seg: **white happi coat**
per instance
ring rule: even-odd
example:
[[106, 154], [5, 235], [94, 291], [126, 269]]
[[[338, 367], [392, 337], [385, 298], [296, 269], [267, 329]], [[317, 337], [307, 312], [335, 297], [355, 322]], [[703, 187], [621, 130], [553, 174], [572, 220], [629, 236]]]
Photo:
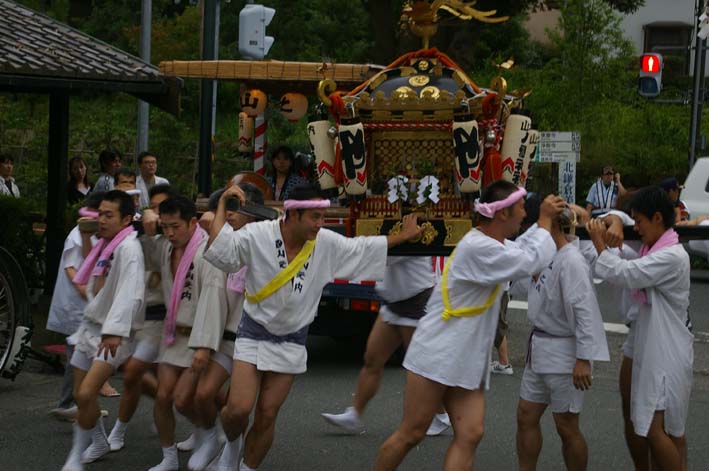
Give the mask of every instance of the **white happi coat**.
[[[163, 357], [169, 363], [184, 367], [189, 366], [192, 353], [187, 347], [194, 348], [201, 347], [210, 348], [209, 345], [219, 345], [222, 335], [219, 329], [219, 316], [227, 311], [227, 304], [225, 288], [226, 275], [209, 264], [203, 256], [208, 239], [205, 237], [197, 249], [182, 291], [176, 319], [176, 326], [193, 327], [187, 343], [178, 332], [175, 342], [169, 346], [162, 345]], [[174, 278], [171, 267], [172, 244], [164, 237], [156, 237], [145, 249], [150, 251], [153, 264], [157, 263], [160, 268], [163, 295], [166, 305], [169, 305], [174, 284]], [[199, 323], [195, 323], [198, 316], [198, 309], [202, 312]]]
[[549, 231], [533, 226], [515, 241], [504, 240], [504, 244], [474, 229], [467, 233], [459, 243], [449, 267], [447, 284], [452, 309], [483, 305], [496, 285], [503, 284], [491, 306], [480, 315], [469, 317], [451, 317], [447, 322], [440, 317], [444, 309], [439, 282], [427, 306], [427, 314], [421, 319], [415, 332], [405, 358], [404, 367], [410, 371], [442, 384], [472, 390], [489, 387], [491, 351], [499, 316], [501, 295], [508, 281], [529, 277], [543, 269], [556, 254], [556, 247]]
[[636, 304], [634, 325], [633, 362], [631, 393], [631, 417], [636, 434], [646, 437], [657, 406], [664, 406], [665, 432], [678, 437], [684, 433], [692, 382], [693, 350], [693, 337], [687, 327], [690, 281], [689, 258], [682, 245], [678, 244], [632, 260], [626, 260], [605, 249], [596, 260], [595, 271], [597, 276], [614, 284], [630, 289], [646, 289], [648, 304]]
[[431, 257], [392, 256], [387, 258], [386, 272], [383, 281], [377, 284], [375, 289], [378, 295], [388, 302], [395, 302], [407, 299], [435, 285], [435, 277]]
[[[254, 304], [244, 300], [243, 311], [273, 335], [285, 335], [293, 333], [309, 325], [316, 315], [323, 287], [336, 278], [382, 280], [386, 264], [387, 241], [385, 236], [348, 238], [326, 229], [321, 229], [318, 233], [312, 254], [302, 269], [293, 279], [291, 283], [287, 283], [270, 296], [259, 303]], [[245, 279], [247, 293], [256, 293], [279, 273], [288, 263], [280, 228], [280, 220], [251, 223], [236, 231], [226, 224], [204, 255], [205, 259], [225, 272], [237, 272], [244, 264], [249, 266]], [[259, 370], [292, 373], [305, 372], [307, 356], [305, 347], [293, 342], [276, 343], [259, 340], [256, 365]], [[242, 340], [252, 340], [239, 338], [236, 343], [238, 348]]]
[[91, 275], [86, 288], [88, 302], [84, 311], [84, 318], [101, 325], [101, 334], [119, 336], [129, 338], [134, 331], [142, 327], [144, 317], [142, 307], [145, 286], [144, 277], [144, 263], [143, 252], [135, 233], [131, 233], [116, 247], [110, 259], [104, 284], [97, 294], [94, 290], [96, 277]]
[[532, 371], [539, 374], [572, 374], [577, 359], [606, 361], [610, 359], [602, 318], [595, 294], [590, 268], [579, 249], [579, 241], [575, 238], [559, 250], [549, 265], [540, 272], [536, 279], [531, 278], [528, 287], [528, 318], [533, 327], [550, 335], [532, 335], [530, 342]]
[[47, 329], [69, 336], [78, 330], [86, 303], [73, 284], [66, 272], [67, 268], [79, 269], [84, 259], [82, 251], [82, 238], [77, 225], [72, 230], [65, 240], [49, 312], [47, 324]]

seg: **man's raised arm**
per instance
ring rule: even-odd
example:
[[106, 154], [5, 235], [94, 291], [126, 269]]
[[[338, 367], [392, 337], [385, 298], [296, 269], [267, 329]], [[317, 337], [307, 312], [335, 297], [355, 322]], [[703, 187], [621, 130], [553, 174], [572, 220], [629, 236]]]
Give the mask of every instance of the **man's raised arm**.
[[209, 232], [209, 238], [207, 248], [208, 249], [217, 237], [226, 222], [226, 200], [234, 197], [238, 198], [241, 204], [246, 204], [246, 197], [242, 189], [237, 185], [233, 185], [221, 194], [215, 216], [211, 224]]

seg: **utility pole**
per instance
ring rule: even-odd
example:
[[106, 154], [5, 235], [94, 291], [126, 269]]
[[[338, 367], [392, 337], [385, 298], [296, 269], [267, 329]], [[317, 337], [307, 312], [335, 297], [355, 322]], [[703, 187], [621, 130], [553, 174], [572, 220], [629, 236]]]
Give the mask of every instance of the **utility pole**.
[[697, 152], [701, 146], [701, 126], [704, 97], [705, 72], [706, 54], [706, 34], [702, 34], [704, 30], [703, 26], [705, 21], [702, 15], [705, 15], [705, 9], [704, 0], [697, 0], [695, 4], [695, 22], [696, 26], [694, 66], [692, 103], [692, 110], [690, 126], [689, 158], [688, 161], [690, 171], [696, 160]]
[[[140, 52], [140, 56], [145, 62], [150, 63], [151, 49], [151, 30], [152, 8], [152, 0], [142, 0], [141, 21]], [[148, 150], [149, 134], [149, 105], [146, 101], [138, 100], [138, 113], [137, 132], [135, 152], [137, 156], [141, 152]]]
[[[213, 146], [213, 138], [215, 130], [216, 92], [217, 80], [202, 79], [200, 94], [200, 123], [199, 146], [198, 179], [198, 192], [207, 197], [211, 192], [211, 169]], [[218, 60], [218, 45], [220, 0], [203, 0], [202, 48], [202, 60]]]

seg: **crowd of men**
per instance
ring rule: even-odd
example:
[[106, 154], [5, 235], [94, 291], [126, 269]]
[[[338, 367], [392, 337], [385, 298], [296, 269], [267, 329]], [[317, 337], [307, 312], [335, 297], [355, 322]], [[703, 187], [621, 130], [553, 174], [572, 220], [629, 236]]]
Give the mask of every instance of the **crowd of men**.
[[[542, 443], [540, 418], [550, 407], [562, 444], [562, 456], [568, 470], [586, 470], [589, 452], [578, 422], [586, 392], [592, 385], [593, 361], [609, 361], [609, 352], [592, 280], [595, 275], [617, 288], [618, 299], [625, 307], [630, 333], [623, 347], [624, 362], [620, 377], [627, 443], [637, 470], [686, 470], [685, 424], [692, 381], [692, 335], [688, 327], [689, 259], [673, 229], [676, 207], [660, 187], [647, 187], [629, 197], [623, 211], [611, 210], [592, 220], [587, 209], [570, 205], [552, 194], [543, 199], [502, 180], [490, 184], [475, 203], [477, 226], [465, 235], [446, 262], [439, 284], [432, 278], [429, 259], [387, 257], [387, 249], [421, 236], [416, 214], [405, 215], [401, 231], [396, 235], [348, 238], [322, 228], [329, 203], [314, 184], [292, 188], [280, 218], [263, 220], [251, 208], [264, 204], [260, 189], [248, 184], [232, 184], [222, 191], [210, 216], [200, 224], [195, 204], [163, 183], [149, 188], [146, 209], [140, 203], [145, 188], [136, 188], [135, 176], [116, 172], [112, 191], [92, 193], [65, 245], [55, 298], [66, 307], [80, 305], [80, 318], [71, 337], [74, 395], [78, 407], [72, 445], [61, 471], [82, 471], [86, 464], [125, 447], [128, 426], [142, 395], [154, 397], [154, 418], [164, 458], [149, 471], [171, 471], [180, 468], [175, 437], [175, 410], [193, 426], [188, 470], [245, 471], [259, 468], [273, 443], [277, 417], [297, 375], [306, 372], [308, 327], [315, 317], [323, 287], [335, 278], [385, 280], [377, 287], [385, 302], [371, 332], [352, 407], [339, 414], [322, 414], [326, 421], [354, 433], [362, 431], [364, 409], [379, 387], [385, 361], [401, 343], [408, 347], [404, 363], [407, 373], [402, 423], [381, 446], [373, 468], [393, 471], [423, 438], [450, 425], [454, 432], [442, 469], [471, 469], [484, 429], [485, 391], [490, 387], [491, 357], [504, 291], [519, 292], [528, 297], [531, 333], [517, 411], [517, 448], [520, 470], [535, 470]], [[98, 399], [100, 388], [120, 367], [123, 372], [123, 393], [116, 422], [108, 434], [104, 428]], [[634, 225], [643, 245], [634, 247], [622, 240], [623, 225]], [[572, 234], [584, 223], [592, 239], [582, 243]], [[135, 231], [136, 212], [140, 210], [142, 233]], [[220, 425], [227, 440], [219, 440]]]

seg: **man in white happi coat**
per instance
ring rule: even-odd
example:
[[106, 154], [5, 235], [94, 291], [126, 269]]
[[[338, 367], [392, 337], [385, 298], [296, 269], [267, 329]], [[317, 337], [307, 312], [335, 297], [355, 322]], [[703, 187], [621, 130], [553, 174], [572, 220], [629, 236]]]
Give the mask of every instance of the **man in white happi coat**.
[[[414, 213], [405, 217], [400, 234], [385, 236], [348, 238], [322, 228], [329, 200], [323, 199], [317, 187], [308, 184], [294, 188], [284, 203], [285, 219], [252, 223], [237, 231], [225, 226], [225, 204], [230, 196], [245, 202], [244, 193], [237, 185], [227, 189], [220, 198], [218, 210], [210, 230], [210, 245], [204, 257], [222, 270], [234, 273], [246, 264], [244, 312], [238, 329], [229, 399], [220, 416], [228, 439], [215, 469], [221, 470], [253, 470], [260, 465], [273, 441], [276, 417], [287, 396], [296, 374], [305, 373], [307, 355], [305, 344], [308, 328], [316, 314], [323, 287], [336, 278], [383, 279], [387, 248], [417, 237], [420, 233]], [[254, 422], [246, 437], [243, 463], [238, 464], [241, 436], [246, 432], [250, 413], [255, 408]]]
[[379, 471], [396, 469], [409, 451], [422, 440], [439, 404], [443, 402], [452, 422], [454, 438], [445, 457], [444, 469], [470, 469], [473, 465], [475, 450], [483, 435], [484, 392], [489, 386], [491, 349], [495, 336], [503, 287], [508, 281], [527, 277], [542, 270], [554, 256], [556, 248], [549, 232], [552, 220], [565, 206], [563, 199], [551, 195], [543, 202], [537, 227], [528, 231], [514, 242], [506, 240], [517, 233], [525, 216], [524, 203], [525, 190], [501, 179], [487, 187], [474, 207], [481, 217], [481, 225], [465, 235], [449, 258], [440, 281], [428, 303], [426, 316], [420, 320], [406, 355], [403, 366], [408, 370], [402, 423], [380, 448], [374, 469]]
[[87, 303], [79, 330], [75, 333], [76, 343], [71, 363], [74, 368], [75, 387], [74, 396], [78, 406], [78, 412], [74, 432], [73, 446], [62, 471], [83, 471], [81, 454], [88, 447], [93, 435], [104, 437], [98, 398], [100, 388], [119, 366], [132, 355], [134, 333], [142, 325], [141, 310], [144, 288], [144, 263], [142, 250], [131, 225], [135, 209], [131, 197], [122, 191], [110, 191], [104, 196], [99, 208], [99, 239], [84, 261], [73, 281], [78, 284], [86, 284]]
[[[176, 471], [179, 467], [178, 454], [174, 439], [175, 423], [173, 407], [195, 424], [194, 396], [198, 380], [209, 364], [211, 351], [205, 348], [196, 348], [214, 341], [214, 330], [206, 330], [194, 324], [200, 313], [213, 314], [228, 311], [225, 291], [226, 275], [204, 260], [203, 255], [207, 241], [207, 234], [198, 226], [195, 203], [184, 197], [175, 195], [159, 204], [160, 224], [164, 235], [151, 241], [152, 247], [146, 240], [143, 247], [150, 259], [149, 267], [159, 267], [164, 297], [167, 305], [158, 369], [158, 387], [154, 410], [155, 419], [164, 459], [150, 471]], [[154, 235], [155, 219], [150, 213], [144, 216], [143, 224], [147, 235]]]
[[595, 275], [611, 283], [630, 289], [635, 307], [632, 335], [628, 337], [632, 342], [632, 378], [630, 396], [630, 417], [636, 434], [647, 439], [654, 468], [662, 470], [686, 470], [684, 434], [692, 381], [693, 351], [693, 336], [688, 327], [688, 312], [690, 277], [689, 258], [673, 229], [674, 221], [674, 207], [668, 196], [659, 187], [647, 187], [637, 192], [630, 201], [632, 220], [643, 244], [636, 259], [625, 259], [607, 249], [608, 221], [593, 220], [586, 226], [599, 255], [595, 265]]
[[[243, 294], [245, 277], [248, 267], [244, 266], [236, 273], [229, 273], [225, 287], [227, 302], [227, 311], [214, 312], [198, 309], [193, 329], [211, 333], [203, 337], [209, 341], [189, 343], [192, 348], [205, 348], [210, 350], [211, 354], [209, 365], [201, 376], [196, 390], [194, 402], [195, 416], [195, 447], [188, 463], [188, 469], [202, 470], [206, 468], [219, 452], [222, 445], [219, 441], [216, 422], [219, 410], [226, 402], [226, 396], [220, 391], [231, 375], [233, 367], [233, 359], [237, 329], [241, 319], [244, 298]], [[227, 222], [235, 231], [262, 218], [248, 211], [246, 207], [233, 208], [230, 200], [226, 214]], [[238, 184], [245, 194], [248, 202], [252, 205], [263, 205], [264, 201], [262, 190], [251, 184], [243, 182]], [[238, 204], [238, 200], [232, 202]]]
[[[419, 319], [426, 314], [426, 305], [435, 285], [435, 278], [431, 257], [388, 257], [384, 281], [376, 285], [377, 294], [384, 300], [368, 338], [364, 359], [364, 364], [360, 372], [352, 405], [343, 412], [338, 414], [322, 413], [322, 417], [328, 422], [353, 434], [361, 433], [364, 428], [361, 418], [368, 403], [378, 391], [386, 363], [401, 345], [407, 349]], [[427, 432], [428, 435], [438, 435], [450, 426], [450, 420], [442, 408], [434, 418]]]
[[[94, 441], [84, 454], [86, 461], [96, 461], [107, 453], [121, 450], [124, 446], [127, 427], [137, 408], [142, 394], [155, 398], [157, 391], [157, 379], [150, 369], [157, 362], [159, 353], [166, 307], [162, 290], [159, 267], [150, 267], [149, 258], [145, 257], [147, 262], [145, 276], [145, 297], [142, 316], [144, 320], [142, 327], [136, 331], [133, 355], [122, 365], [124, 389], [120, 400], [117, 419], [106, 440], [97, 435], [99, 442]], [[168, 185], [157, 185], [150, 190], [150, 208], [159, 214], [158, 205], [163, 201], [176, 194]], [[151, 236], [142, 235], [141, 239]]]
[[551, 408], [556, 428], [562, 442], [562, 452], [566, 468], [574, 471], [587, 469], [588, 449], [579, 425], [579, 415], [582, 408], [585, 391], [592, 386], [592, 361], [610, 361], [602, 317], [596, 297], [590, 268], [579, 248], [579, 239], [567, 233], [575, 228], [576, 218], [571, 209], [565, 209], [561, 216], [553, 221], [551, 233], [557, 248], [557, 253], [547, 267], [527, 281], [514, 283], [526, 291], [528, 302], [527, 315], [532, 328], [528, 345], [527, 360], [521, 384], [517, 415], [517, 448], [520, 471], [535, 471], [542, 446], [541, 418], [547, 408]]

